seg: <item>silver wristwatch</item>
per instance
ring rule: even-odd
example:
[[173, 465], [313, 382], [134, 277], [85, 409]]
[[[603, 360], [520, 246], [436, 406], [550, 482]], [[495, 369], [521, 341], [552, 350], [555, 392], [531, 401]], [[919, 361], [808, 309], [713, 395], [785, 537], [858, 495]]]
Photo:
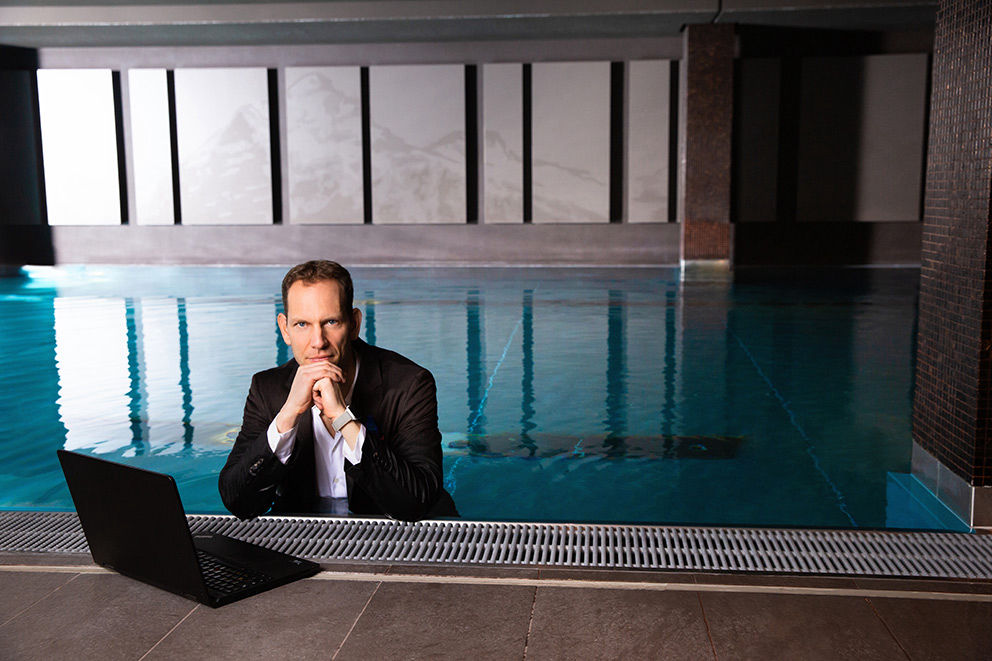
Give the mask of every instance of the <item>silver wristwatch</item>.
[[356, 417], [352, 412], [349, 407], [346, 407], [343, 413], [332, 421], [332, 426], [335, 432], [336, 433], [340, 433], [344, 426], [353, 421], [357, 421]]

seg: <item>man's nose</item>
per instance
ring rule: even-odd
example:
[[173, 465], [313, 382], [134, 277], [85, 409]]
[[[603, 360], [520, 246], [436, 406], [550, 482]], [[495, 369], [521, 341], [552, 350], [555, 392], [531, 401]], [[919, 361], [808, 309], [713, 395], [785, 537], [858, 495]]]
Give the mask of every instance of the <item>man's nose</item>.
[[326, 342], [326, 339], [324, 335], [322, 325], [316, 325], [312, 328], [310, 342], [311, 346], [319, 348], [325, 346]]

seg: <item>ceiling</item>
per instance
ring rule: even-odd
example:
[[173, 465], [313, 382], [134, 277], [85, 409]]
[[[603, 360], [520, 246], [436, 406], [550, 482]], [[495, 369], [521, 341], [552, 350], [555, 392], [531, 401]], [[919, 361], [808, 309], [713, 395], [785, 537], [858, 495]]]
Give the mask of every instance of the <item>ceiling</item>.
[[99, 3], [79, 1], [0, 0], [0, 45], [34, 48], [84, 47], [207, 46], [383, 43], [552, 39], [576, 39], [677, 36], [685, 24], [722, 23], [850, 30], [915, 30], [932, 28], [937, 0], [365, 0], [318, 2], [293, 2], [278, 0], [219, 0], [181, 4], [150, 0], [123, 2], [108, 0]]

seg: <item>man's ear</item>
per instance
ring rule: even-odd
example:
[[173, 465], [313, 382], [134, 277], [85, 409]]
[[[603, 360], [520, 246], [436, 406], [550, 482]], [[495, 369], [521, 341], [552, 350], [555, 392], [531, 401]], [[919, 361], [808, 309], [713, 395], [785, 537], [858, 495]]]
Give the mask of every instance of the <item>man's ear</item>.
[[284, 342], [289, 346], [291, 346], [290, 338], [288, 332], [288, 319], [284, 313], [279, 313], [277, 316], [277, 324]]
[[350, 331], [350, 338], [352, 341], [358, 338], [362, 319], [362, 311], [358, 308], [353, 308], [352, 313], [352, 327]]

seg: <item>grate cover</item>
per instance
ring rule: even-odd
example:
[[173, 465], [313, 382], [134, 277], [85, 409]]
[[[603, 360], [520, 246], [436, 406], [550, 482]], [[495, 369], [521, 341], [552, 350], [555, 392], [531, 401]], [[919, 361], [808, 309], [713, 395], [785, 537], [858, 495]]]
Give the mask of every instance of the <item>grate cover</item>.
[[[992, 579], [992, 536], [962, 533], [695, 527], [451, 521], [402, 522], [386, 519], [288, 517], [265, 517], [245, 522], [228, 515], [189, 515], [188, 519], [194, 533], [208, 530], [314, 560], [347, 560], [386, 563], [435, 563], [745, 572], [943, 578]], [[0, 512], [0, 552], [89, 552], [75, 512]]]

